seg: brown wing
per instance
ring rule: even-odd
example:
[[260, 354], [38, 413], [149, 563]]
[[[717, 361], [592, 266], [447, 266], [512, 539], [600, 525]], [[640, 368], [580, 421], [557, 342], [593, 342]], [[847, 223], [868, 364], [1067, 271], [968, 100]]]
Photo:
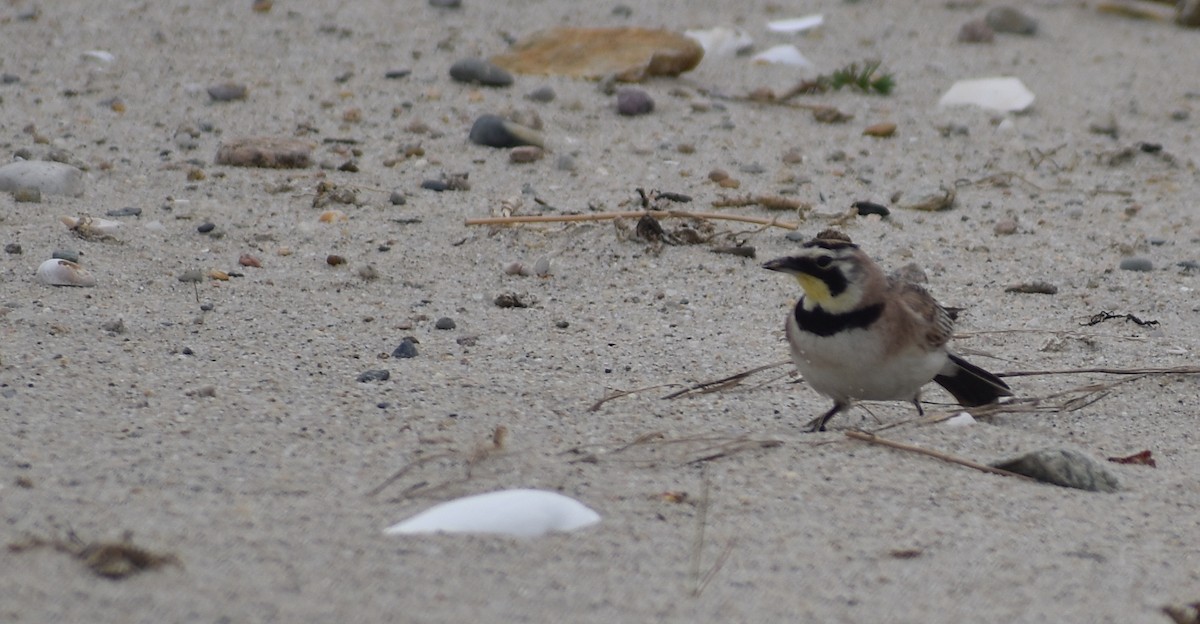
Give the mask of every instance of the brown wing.
[[918, 328], [921, 338], [929, 349], [937, 348], [946, 344], [952, 336], [953, 328], [953, 320], [950, 315], [922, 286], [907, 280], [891, 277], [889, 281], [889, 285], [897, 300], [913, 320], [914, 327]]

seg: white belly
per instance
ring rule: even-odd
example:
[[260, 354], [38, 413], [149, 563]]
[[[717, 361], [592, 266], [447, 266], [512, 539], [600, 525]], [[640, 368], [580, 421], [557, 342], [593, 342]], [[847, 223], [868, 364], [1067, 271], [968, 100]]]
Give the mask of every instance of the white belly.
[[914, 400], [921, 388], [938, 374], [947, 361], [945, 350], [929, 352], [916, 348], [899, 351], [885, 356], [883, 343], [872, 338], [866, 329], [855, 329], [824, 337], [800, 332], [793, 316], [789, 316], [787, 328], [793, 361], [807, 382], [817, 391], [838, 401], [863, 400]]

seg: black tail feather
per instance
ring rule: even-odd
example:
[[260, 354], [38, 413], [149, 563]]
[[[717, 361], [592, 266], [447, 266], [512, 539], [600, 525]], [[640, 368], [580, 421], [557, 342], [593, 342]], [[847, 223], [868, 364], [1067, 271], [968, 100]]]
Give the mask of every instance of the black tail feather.
[[947, 390], [962, 406], [971, 407], [989, 404], [1005, 396], [1013, 396], [1011, 390], [1007, 384], [995, 375], [953, 354], [949, 354], [950, 360], [957, 367], [952, 372], [937, 375], [933, 380]]

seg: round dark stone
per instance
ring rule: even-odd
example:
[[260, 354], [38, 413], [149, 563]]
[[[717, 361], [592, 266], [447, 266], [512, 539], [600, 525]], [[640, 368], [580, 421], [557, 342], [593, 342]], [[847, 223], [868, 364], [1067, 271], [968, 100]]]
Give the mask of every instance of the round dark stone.
[[425, 180], [421, 182], [421, 188], [438, 192], [441, 192], [449, 190], [449, 184], [443, 180]]
[[632, 87], [623, 87], [617, 91], [617, 110], [620, 115], [631, 116], [648, 114], [654, 110], [654, 102], [648, 93], [643, 90]]
[[79, 262], [80, 253], [76, 250], [71, 250], [62, 249], [53, 251], [51, 258], [65, 260], [70, 262], [77, 263]]
[[458, 61], [453, 64], [449, 71], [451, 78], [459, 82], [480, 84], [485, 86], [506, 87], [513, 83], [513, 76], [505, 70], [485, 60], [476, 58], [470, 58]]
[[396, 190], [391, 193], [389, 200], [392, 205], [406, 205], [406, 198], [403, 192]]
[[441, 317], [436, 320], [435, 324], [435, 328], [441, 330], [450, 330], [456, 328], [456, 324], [454, 320], [448, 317]]
[[210, 222], [206, 222], [197, 227], [197, 231], [200, 233], [209, 233], [215, 229], [216, 225]]

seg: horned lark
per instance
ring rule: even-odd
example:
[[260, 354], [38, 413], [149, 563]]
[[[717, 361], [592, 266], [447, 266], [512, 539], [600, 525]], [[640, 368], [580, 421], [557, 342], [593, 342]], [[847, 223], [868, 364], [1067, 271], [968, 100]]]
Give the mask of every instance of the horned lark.
[[837, 238], [838, 233], [824, 233], [803, 245], [799, 253], [767, 262], [764, 268], [794, 275], [804, 292], [786, 321], [786, 334], [796, 367], [815, 390], [835, 400], [833, 407], [810, 423], [813, 431], [823, 431], [828, 421], [856, 400], [910, 400], [923, 416], [919, 398], [921, 387], [933, 380], [946, 389], [963, 406], [981, 406], [1013, 393], [1001, 379], [948, 351], [946, 345], [952, 334], [953, 319], [923, 287], [899, 277], [887, 277], [879, 266], [854, 243]]

